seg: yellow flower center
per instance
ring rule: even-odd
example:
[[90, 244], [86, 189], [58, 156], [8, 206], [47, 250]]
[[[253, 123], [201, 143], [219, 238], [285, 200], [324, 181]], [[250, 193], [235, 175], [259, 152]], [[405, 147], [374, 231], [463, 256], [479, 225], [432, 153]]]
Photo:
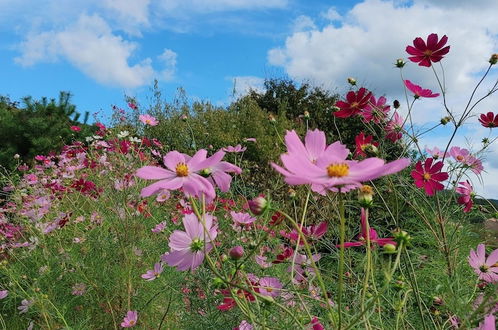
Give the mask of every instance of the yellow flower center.
[[136, 322], [134, 320], [130, 320], [129, 323], [131, 325], [135, 325]]
[[426, 56], [431, 56], [433, 53], [433, 51], [428, 49], [429, 50], [426, 50], [422, 53]]
[[273, 290], [273, 288], [271, 287], [265, 287], [266, 291], [268, 292], [272, 292]]
[[188, 166], [184, 163], [179, 163], [176, 167], [176, 172], [179, 177], [183, 177], [188, 176], [189, 172]]
[[362, 185], [360, 188], [360, 192], [363, 194], [367, 194], [372, 195], [373, 193], [373, 188], [371, 186], [367, 185]]
[[348, 175], [349, 173], [349, 166], [345, 163], [342, 163], [338, 164], [332, 164], [327, 167], [327, 173], [329, 177], [343, 177]]
[[354, 101], [351, 105], [351, 108], [355, 108], [359, 106], [359, 103], [355, 101], [355, 103]]
[[426, 172], [423, 176], [424, 180], [430, 180], [431, 178], [431, 174]]
[[465, 158], [461, 155], [459, 155], [455, 158], [459, 161], [461, 161]]

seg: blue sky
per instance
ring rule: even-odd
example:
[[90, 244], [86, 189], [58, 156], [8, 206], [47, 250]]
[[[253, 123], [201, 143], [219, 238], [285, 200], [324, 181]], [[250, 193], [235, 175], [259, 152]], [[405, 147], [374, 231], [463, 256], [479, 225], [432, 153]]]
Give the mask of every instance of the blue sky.
[[[448, 104], [456, 114], [461, 113], [473, 87], [486, 67], [490, 54], [498, 52], [498, 21], [493, 13], [498, 12], [498, 0], [368, 0], [346, 1], [293, 0], [0, 0], [0, 94], [18, 100], [25, 95], [56, 97], [61, 90], [70, 91], [79, 111], [100, 111], [104, 121], [110, 114], [112, 105], [125, 106], [124, 94], [135, 97], [146, 107], [153, 80], [157, 78], [165, 100], [171, 100], [178, 87], [183, 87], [191, 100], [208, 100], [217, 105], [230, 103], [235, 79], [237, 95], [242, 95], [249, 88], [261, 89], [263, 79], [284, 76], [311, 83], [341, 94], [349, 89], [345, 79], [352, 77], [379, 96], [385, 95], [389, 102], [404, 95], [398, 70], [392, 65], [397, 58], [406, 58], [405, 48], [418, 36], [425, 38], [430, 32], [448, 36], [451, 50], [443, 61], [446, 76]], [[430, 126], [446, 114], [439, 98], [417, 102], [412, 116], [418, 126]], [[476, 117], [471, 119], [453, 145], [477, 149], [482, 138], [490, 133], [477, 124]], [[488, 155], [485, 165], [488, 171], [482, 180], [496, 183], [485, 185], [486, 194], [498, 197], [498, 148], [495, 144]], [[432, 71], [409, 63], [404, 70], [404, 77], [427, 88], [438, 90]], [[449, 133], [441, 130], [421, 142], [429, 147], [442, 146]], [[498, 98], [494, 96], [476, 108], [475, 114], [498, 110]], [[498, 77], [496, 68], [478, 93], [484, 93]]]

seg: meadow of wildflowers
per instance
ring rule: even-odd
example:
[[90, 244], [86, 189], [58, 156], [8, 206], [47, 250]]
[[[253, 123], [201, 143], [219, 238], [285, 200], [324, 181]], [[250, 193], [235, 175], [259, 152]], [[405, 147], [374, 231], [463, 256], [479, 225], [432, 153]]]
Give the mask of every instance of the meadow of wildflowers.
[[[420, 70], [432, 70], [441, 90], [432, 91], [402, 78], [399, 86], [407, 92], [406, 108], [402, 115], [400, 102], [373, 93], [349, 78], [350, 90], [336, 104], [330, 117], [337, 121], [359, 116], [364, 128], [355, 133], [354, 145], [348, 146], [325, 130], [308, 125], [313, 114], [304, 109], [298, 127], [277, 127], [278, 115], [269, 119], [277, 138], [271, 147], [280, 153], [271, 163], [248, 167], [243, 155], [263, 142], [250, 135], [218, 149], [195, 140], [194, 128], [170, 134], [186, 134], [193, 153], [182, 152], [152, 135], [162, 122], [151, 114], [139, 114], [135, 126], [96, 124], [96, 133], [64, 146], [60, 152], [36, 156], [31, 166], [20, 162], [15, 172], [2, 171], [0, 209], [0, 325], [5, 329], [241, 329], [495, 329], [498, 306], [498, 242], [486, 240], [479, 220], [498, 216], [495, 205], [478, 203], [472, 182], [479, 180], [486, 149], [497, 139], [498, 112], [478, 108], [482, 99], [496, 96], [498, 81], [486, 90], [477, 85], [464, 109], [448, 109], [442, 70], [445, 56], [451, 56], [448, 36], [429, 35], [425, 40], [418, 36], [406, 50], [409, 62], [399, 59], [394, 65], [400, 70], [410, 62], [418, 64]], [[445, 145], [419, 146], [420, 139], [432, 129], [421, 132], [412, 124], [411, 115], [423, 98], [439, 98], [447, 114], [436, 127], [445, 126], [450, 137]], [[469, 150], [452, 142], [465, 123], [473, 121], [491, 130], [480, 150]], [[273, 172], [256, 186], [265, 188], [256, 191], [248, 186], [262, 168]], [[498, 62], [496, 53], [491, 57], [482, 81]], [[140, 113], [140, 106], [130, 101], [129, 110]], [[177, 118], [188, 125], [190, 118], [184, 114]], [[75, 133], [81, 132], [78, 126], [69, 127]], [[398, 147], [386, 149], [389, 143]]]

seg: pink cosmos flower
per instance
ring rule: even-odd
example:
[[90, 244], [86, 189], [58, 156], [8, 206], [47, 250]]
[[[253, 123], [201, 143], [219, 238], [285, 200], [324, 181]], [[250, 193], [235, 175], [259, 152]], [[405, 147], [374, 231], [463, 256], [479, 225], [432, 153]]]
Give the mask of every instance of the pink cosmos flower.
[[19, 314], [24, 314], [28, 312], [30, 306], [34, 304], [34, 300], [31, 300], [23, 299], [20, 306], [18, 306]]
[[253, 326], [245, 320], [244, 320], [239, 324], [240, 325], [232, 330], [253, 330]]
[[427, 195], [432, 196], [436, 191], [443, 190], [444, 186], [440, 182], [447, 180], [449, 176], [447, 172], [441, 172], [442, 167], [444, 165], [442, 161], [437, 162], [433, 164], [433, 158], [427, 158], [423, 166], [421, 161], [417, 162], [415, 169], [411, 172], [411, 176], [415, 179], [415, 185], [420, 188], [424, 188]]
[[496, 249], [486, 258], [485, 248], [485, 244], [478, 244], [476, 251], [471, 250], [468, 260], [470, 265], [474, 270], [481, 280], [490, 283], [498, 282], [498, 249]]
[[148, 114], [144, 114], [146, 115], [139, 115], [139, 120], [143, 123], [150, 126], [155, 126], [159, 123], [156, 118]]
[[72, 295], [79, 296], [81, 296], [85, 294], [86, 290], [86, 285], [83, 283], [76, 283], [72, 288]]
[[245, 138], [244, 141], [249, 142], [251, 142], [256, 143], [257, 141], [257, 139], [255, 138]]
[[408, 59], [416, 63], [420, 66], [430, 67], [432, 63], [438, 62], [449, 52], [450, 46], [443, 47], [446, 45], [448, 39], [445, 34], [439, 41], [438, 38], [438, 34], [433, 33], [428, 36], [426, 43], [422, 38], [418, 37], [413, 40], [413, 46], [406, 46], [406, 52], [412, 56]]
[[223, 151], [219, 151], [210, 157], [205, 161], [205, 167], [201, 170], [200, 174], [208, 179], [214, 186], [215, 183], [222, 192], [228, 192], [230, 188], [232, 177], [228, 173], [232, 173], [239, 174], [243, 171], [239, 167], [225, 161], [221, 161], [225, 154]]
[[128, 311], [126, 316], [124, 318], [122, 324], [121, 322], [121, 327], [126, 328], [133, 327], [136, 325], [138, 318], [138, 312], [136, 311]]
[[350, 152], [344, 145], [339, 142], [326, 146], [323, 132], [317, 131], [312, 135], [318, 137], [306, 142], [306, 147], [294, 131], [288, 131], [285, 137], [286, 144], [288, 152], [281, 155], [281, 160], [285, 168], [272, 163], [273, 168], [285, 176], [285, 181], [291, 185], [311, 184], [312, 190], [324, 195], [327, 190], [345, 192], [360, 187], [362, 182], [376, 179], [382, 176], [398, 172], [410, 164], [410, 160], [406, 158], [397, 160], [386, 164], [384, 160], [374, 157], [359, 161], [346, 159]]
[[479, 175], [484, 169], [482, 163], [482, 161], [475, 157], [471, 155], [472, 156], [469, 156], [467, 161], [466, 164], [476, 175]]
[[404, 121], [402, 117], [396, 112], [394, 112], [393, 118], [387, 123], [385, 128], [386, 134], [386, 139], [387, 137], [390, 141], [395, 142], [400, 139], [402, 138], [402, 134]]
[[455, 160], [461, 163], [467, 163], [468, 159], [470, 155], [470, 152], [466, 149], [454, 146], [455, 147], [450, 148], [449, 153]]
[[166, 221], [164, 221], [158, 224], [152, 229], [151, 230], [152, 232], [157, 233], [161, 232], [165, 229], [166, 225]]
[[275, 297], [279, 296], [282, 288], [283, 287], [281, 283], [278, 278], [272, 277], [264, 277], [259, 280], [259, 287], [260, 294], [264, 296]]
[[156, 280], [154, 279], [158, 278], [163, 271], [164, 266], [163, 265], [160, 261], [159, 263], [155, 263], [154, 268], [153, 270], [147, 270], [147, 272], [146, 273], [141, 275], [142, 278], [149, 281]]
[[413, 93], [414, 93], [414, 97], [417, 99], [421, 97], [432, 98], [437, 97], [441, 94], [437, 93], [433, 93], [431, 90], [427, 89], [423, 89], [421, 86], [414, 84], [409, 80], [405, 80], [404, 83], [407, 88]]
[[478, 328], [473, 329], [476, 330], [496, 330], [496, 318], [493, 314], [489, 314], [487, 315], [486, 315], [483, 321], [483, 322], [480, 323]]
[[223, 151], [231, 153], [238, 153], [243, 152], [248, 148], [244, 147], [242, 147], [239, 143], [238, 145], [234, 147], [232, 146], [227, 146], [227, 147], [222, 149]]
[[171, 195], [170, 191], [166, 189], [163, 189], [157, 194], [156, 201], [161, 203], [169, 199]]
[[[359, 246], [366, 245], [367, 237], [367, 232], [366, 215], [365, 210], [363, 207], [361, 210], [361, 232], [358, 238], [359, 242], [345, 242], [344, 245], [345, 248]], [[387, 244], [391, 244], [396, 246], [396, 243], [392, 237], [386, 238], [379, 238], [376, 230], [370, 227], [369, 230], [369, 236], [371, 247], [372, 249], [374, 246], [374, 244], [378, 244], [379, 246], [383, 246]]]
[[308, 238], [309, 243], [309, 239], [316, 240], [320, 239], [326, 232], [328, 228], [327, 222], [326, 221], [322, 222], [317, 225], [313, 225], [301, 228], [304, 235]]
[[230, 214], [234, 222], [238, 225], [249, 225], [256, 221], [256, 218], [252, 217], [251, 216], [250, 214], [243, 212], [237, 212], [231, 211]]
[[163, 162], [166, 168], [151, 166], [145, 166], [137, 170], [136, 175], [143, 179], [150, 179], [161, 180], [142, 189], [141, 196], [146, 197], [155, 194], [164, 189], [171, 190], [182, 188], [184, 192], [188, 195], [199, 197], [204, 193], [209, 199], [214, 199], [216, 195], [213, 186], [206, 178], [202, 177], [199, 173], [202, 169], [216, 165], [216, 160], [212, 157], [206, 160], [207, 151], [201, 148], [193, 157], [174, 151], [168, 152], [163, 158]]
[[70, 126], [70, 129], [75, 132], [77, 132], [81, 131], [81, 127], [77, 126]]
[[0, 299], [3, 299], [7, 297], [9, 293], [9, 291], [7, 290], [0, 290]]
[[365, 122], [369, 122], [373, 121], [373, 122], [378, 124], [385, 120], [387, 115], [390, 110], [390, 106], [386, 104], [386, 98], [382, 96], [378, 100], [372, 95], [368, 103], [365, 107], [362, 112], [363, 120]]
[[435, 147], [432, 149], [430, 149], [426, 147], [425, 150], [432, 158], [436, 160], [436, 159], [443, 158], [445, 154], [445, 153], [438, 148], [439, 147]]
[[347, 93], [346, 97], [346, 101], [337, 101], [335, 105], [340, 109], [340, 111], [334, 112], [333, 115], [340, 118], [346, 118], [355, 115], [359, 113], [367, 106], [371, 96], [371, 92], [364, 88], [360, 88], [357, 92], [351, 91]]
[[[298, 284], [304, 282], [308, 280], [308, 278], [312, 277], [316, 274], [312, 266], [311, 268], [311, 260], [305, 255], [297, 253], [294, 261], [294, 267], [290, 266], [288, 267], [287, 272], [291, 274], [293, 269], [295, 273], [293, 280], [292, 279], [293, 283]], [[318, 262], [321, 258], [321, 254], [313, 254], [312, 257], [314, 262]]]
[[324, 326], [321, 324], [319, 319], [315, 316], [312, 319], [310, 325], [312, 326], [308, 329], [313, 330], [325, 330]]
[[208, 214], [204, 214], [205, 230], [203, 224], [199, 221], [196, 215], [193, 213], [184, 216], [183, 223], [186, 231], [175, 230], [170, 236], [169, 241], [170, 252], [162, 256], [161, 260], [165, 262], [170, 266], [175, 267], [181, 271], [190, 269], [194, 270], [203, 262], [205, 254], [209, 252], [212, 248], [211, 242], [217, 237], [217, 226], [213, 224], [215, 217]]
[[456, 192], [460, 194], [461, 195], [458, 199], [458, 203], [465, 206], [463, 210], [465, 212], [469, 212], [473, 206], [473, 202], [472, 198], [474, 194], [473, 188], [467, 179], [467, 181], [465, 182], [460, 182], [458, 183], [462, 186], [456, 188]]

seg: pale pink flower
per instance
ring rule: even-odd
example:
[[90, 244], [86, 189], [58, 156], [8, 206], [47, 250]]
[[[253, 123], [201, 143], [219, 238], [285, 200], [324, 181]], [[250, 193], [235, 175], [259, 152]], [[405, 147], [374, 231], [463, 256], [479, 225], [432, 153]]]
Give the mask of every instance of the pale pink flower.
[[158, 224], [152, 229], [151, 230], [152, 232], [157, 233], [161, 232], [165, 229], [166, 225], [166, 221], [164, 221]]
[[128, 311], [126, 316], [124, 318], [122, 324], [121, 322], [121, 327], [125, 328], [134, 327], [136, 324], [138, 319], [138, 315], [137, 311]]
[[400, 139], [402, 138], [402, 134], [404, 121], [402, 117], [396, 112], [394, 112], [393, 118], [388, 122], [385, 128], [386, 134], [386, 138], [387, 138], [393, 142], [395, 142]]
[[34, 304], [34, 300], [30, 300], [24, 299], [21, 301], [21, 305], [17, 308], [19, 310], [19, 314], [23, 314], [28, 312], [30, 306]]
[[0, 290], [0, 299], [3, 299], [7, 297], [9, 293], [9, 291], [7, 290]]
[[161, 260], [181, 271], [190, 269], [194, 270], [203, 262], [205, 254], [209, 252], [212, 248], [211, 242], [217, 237], [217, 225], [214, 225], [215, 217], [208, 214], [204, 214], [204, 226], [198, 219], [196, 215], [192, 213], [184, 216], [183, 223], [186, 231], [175, 230], [170, 236], [169, 241], [170, 252], [162, 256]]
[[170, 191], [166, 189], [162, 189], [157, 195], [156, 200], [158, 202], [163, 202], [169, 199], [171, 195]]
[[483, 321], [483, 322], [480, 323], [478, 328], [473, 329], [476, 330], [496, 330], [496, 319], [494, 315], [493, 314], [490, 314], [486, 315]]
[[239, 144], [234, 147], [232, 146], [227, 146], [227, 147], [222, 149], [223, 151], [231, 153], [238, 153], [243, 152], [248, 148], [244, 147], [243, 147]]
[[145, 115], [141, 115], [139, 116], [139, 120], [143, 123], [147, 125], [154, 126], [158, 125], [159, 122], [158, 122], [156, 118], [150, 115], [146, 114]]
[[234, 330], [253, 330], [253, 326], [245, 320], [242, 320], [238, 327], [234, 328]]
[[72, 288], [72, 295], [79, 296], [81, 296], [85, 294], [86, 290], [86, 285], [83, 283], [76, 283]]
[[449, 153], [456, 161], [466, 164], [470, 156], [470, 152], [466, 149], [458, 147], [455, 146], [455, 147], [450, 148]]
[[281, 283], [278, 278], [272, 277], [264, 277], [259, 280], [259, 288], [260, 294], [264, 296], [275, 297], [279, 296], [282, 288], [283, 287]]
[[495, 249], [486, 259], [485, 245], [480, 243], [477, 247], [476, 251], [472, 250], [471, 251], [468, 259], [470, 266], [474, 269], [475, 273], [479, 275], [479, 279], [483, 280], [490, 283], [498, 282], [498, 266], [496, 265], [498, 261], [498, 249]]
[[243, 212], [237, 212], [231, 211], [230, 214], [234, 222], [239, 225], [247, 225], [252, 224], [255, 220], [256, 222], [256, 218], [252, 217], [251, 216], [250, 214]]
[[446, 154], [437, 147], [435, 147], [432, 149], [430, 149], [426, 147], [425, 150], [433, 159], [436, 159], [443, 158], [445, 155]]
[[154, 264], [154, 269], [152, 270], [147, 270], [147, 272], [146, 273], [141, 275], [142, 278], [149, 281], [156, 280], [154, 279], [158, 278], [163, 271], [164, 266], [163, 265], [161, 262]]
[[467, 160], [466, 165], [470, 167], [471, 171], [472, 171], [477, 175], [479, 175], [484, 169], [483, 165], [481, 160], [473, 156], [469, 156]]
[[255, 142], [257, 142], [256, 138], [245, 138], [244, 141], [249, 142], [257, 143]]
[[469, 212], [473, 206], [473, 202], [472, 198], [474, 194], [473, 188], [469, 181], [468, 180], [465, 182], [460, 182], [458, 183], [462, 186], [456, 188], [456, 192], [461, 195], [460, 196], [457, 200], [459, 204], [464, 205], [464, 207], [463, 211], [465, 212]]
[[201, 148], [193, 157], [174, 151], [169, 152], [163, 157], [163, 161], [166, 168], [151, 166], [145, 166], [137, 170], [136, 175], [143, 179], [153, 179], [158, 181], [142, 189], [141, 196], [146, 197], [157, 193], [165, 189], [172, 190], [183, 188], [184, 192], [188, 195], [199, 197], [204, 193], [209, 199], [214, 199], [216, 195], [213, 186], [206, 178], [202, 177], [199, 173], [202, 169], [216, 165], [216, 160], [212, 157], [206, 160], [207, 151]]

